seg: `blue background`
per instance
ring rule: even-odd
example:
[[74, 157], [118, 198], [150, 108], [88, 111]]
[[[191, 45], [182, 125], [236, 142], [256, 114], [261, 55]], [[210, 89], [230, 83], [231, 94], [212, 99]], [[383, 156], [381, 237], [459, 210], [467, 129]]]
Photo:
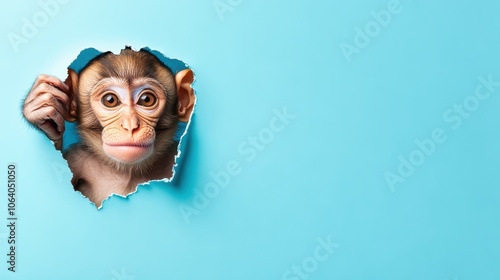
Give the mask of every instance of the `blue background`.
[[[369, 44], [347, 58], [340, 47], [343, 42], [354, 46], [355, 28], [363, 29], [375, 19], [371, 12], [386, 9], [390, 0], [316, 1], [219, 1], [232, 9], [218, 14], [213, 1], [73, 1], [58, 5], [59, 10], [24, 43], [14, 47], [8, 34], [22, 35], [23, 18], [30, 20], [43, 10], [36, 0], [3, 3], [0, 12], [2, 99], [1, 182], [6, 182], [7, 163], [16, 162], [18, 171], [17, 273], [7, 271], [7, 227], [0, 226], [0, 279], [256, 279], [305, 279], [285, 275], [294, 265], [301, 266], [313, 255], [319, 239], [330, 239], [340, 245], [308, 275], [309, 279], [436, 279], [441, 280], [498, 279], [500, 254], [500, 110], [500, 86], [455, 130], [442, 114], [474, 93], [480, 76], [500, 81], [500, 3], [496, 1], [462, 1], [400, 0], [401, 10], [371, 38]], [[86, 46], [118, 52], [126, 43], [138, 49], [145, 45], [188, 63], [195, 72], [198, 103], [181, 174], [174, 185], [161, 183], [142, 188], [127, 199], [112, 197], [100, 212], [70, 186], [71, 175], [59, 153], [44, 136], [23, 123], [18, 106], [38, 74], [45, 73], [65, 78], [67, 66]], [[403, 159], [418, 148], [414, 141], [429, 138], [436, 127], [446, 132], [446, 138], [408, 177], [391, 189], [384, 174], [396, 173]], [[195, 207], [193, 202], [213, 179], [209, 173], [222, 171], [232, 159], [240, 163], [241, 173], [230, 177], [230, 183], [187, 220], [180, 210], [181, 206]], [[237, 148], [251, 137], [259, 135], [282, 108], [296, 116], [251, 160]], [[0, 183], [0, 225], [7, 223], [7, 183]]]

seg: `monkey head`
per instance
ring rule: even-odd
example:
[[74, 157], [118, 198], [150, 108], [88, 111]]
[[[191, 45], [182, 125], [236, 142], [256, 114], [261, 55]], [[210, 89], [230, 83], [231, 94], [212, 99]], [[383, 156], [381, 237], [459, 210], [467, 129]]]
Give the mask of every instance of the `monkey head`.
[[103, 53], [90, 60], [79, 73], [70, 68], [66, 82], [70, 88], [71, 107], [70, 114], [78, 123], [78, 132], [86, 149], [97, 156], [100, 160], [117, 168], [139, 172], [150, 167], [165, 156], [177, 152], [174, 137], [178, 123], [189, 121], [195, 102], [194, 92], [191, 86], [194, 79], [193, 73], [188, 67], [175, 73], [147, 48], [135, 51], [127, 47], [118, 54]]

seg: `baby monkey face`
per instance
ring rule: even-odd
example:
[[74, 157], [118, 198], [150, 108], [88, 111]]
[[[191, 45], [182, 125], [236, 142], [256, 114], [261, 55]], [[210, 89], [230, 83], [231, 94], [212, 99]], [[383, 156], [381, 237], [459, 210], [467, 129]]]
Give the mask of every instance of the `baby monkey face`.
[[155, 128], [158, 121], [162, 115], [166, 105], [166, 99], [164, 87], [157, 81], [151, 78], [140, 78], [129, 81], [122, 79], [111, 77], [100, 80], [93, 88], [90, 95], [91, 107], [97, 118], [103, 128], [102, 135], [103, 149], [106, 154], [115, 160], [126, 163], [134, 163], [142, 161], [153, 154], [156, 135]]

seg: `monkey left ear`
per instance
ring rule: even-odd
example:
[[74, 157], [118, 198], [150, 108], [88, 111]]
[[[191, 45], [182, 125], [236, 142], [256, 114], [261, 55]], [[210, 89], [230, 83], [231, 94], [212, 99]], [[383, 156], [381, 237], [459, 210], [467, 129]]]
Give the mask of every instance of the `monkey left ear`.
[[177, 88], [178, 100], [178, 112], [179, 120], [183, 122], [188, 122], [192, 113], [194, 106], [196, 97], [195, 97], [193, 88], [191, 86], [194, 80], [194, 75], [191, 69], [185, 69], [175, 74], [175, 79]]
[[76, 98], [78, 89], [78, 83], [79, 79], [78, 75], [74, 70], [70, 69], [68, 69], [68, 76], [66, 79], [64, 83], [69, 87], [68, 96], [70, 99], [70, 108], [68, 114], [65, 119], [68, 121], [72, 122], [76, 120], [77, 114], [76, 112], [77, 110]]

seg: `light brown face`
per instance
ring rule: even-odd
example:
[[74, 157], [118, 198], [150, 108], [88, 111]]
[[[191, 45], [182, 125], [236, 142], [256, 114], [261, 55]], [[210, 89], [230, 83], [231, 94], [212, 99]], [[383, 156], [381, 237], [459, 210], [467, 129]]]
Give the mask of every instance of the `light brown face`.
[[90, 95], [90, 105], [103, 129], [102, 132], [102, 140], [103, 150], [107, 155], [113, 159], [123, 163], [137, 163], [151, 156], [154, 150], [155, 138], [156, 137], [155, 128], [159, 119], [162, 115], [166, 104], [166, 100], [163, 86], [154, 79], [150, 78], [137, 78], [129, 82], [124, 79], [111, 77], [100, 80], [93, 88]]

